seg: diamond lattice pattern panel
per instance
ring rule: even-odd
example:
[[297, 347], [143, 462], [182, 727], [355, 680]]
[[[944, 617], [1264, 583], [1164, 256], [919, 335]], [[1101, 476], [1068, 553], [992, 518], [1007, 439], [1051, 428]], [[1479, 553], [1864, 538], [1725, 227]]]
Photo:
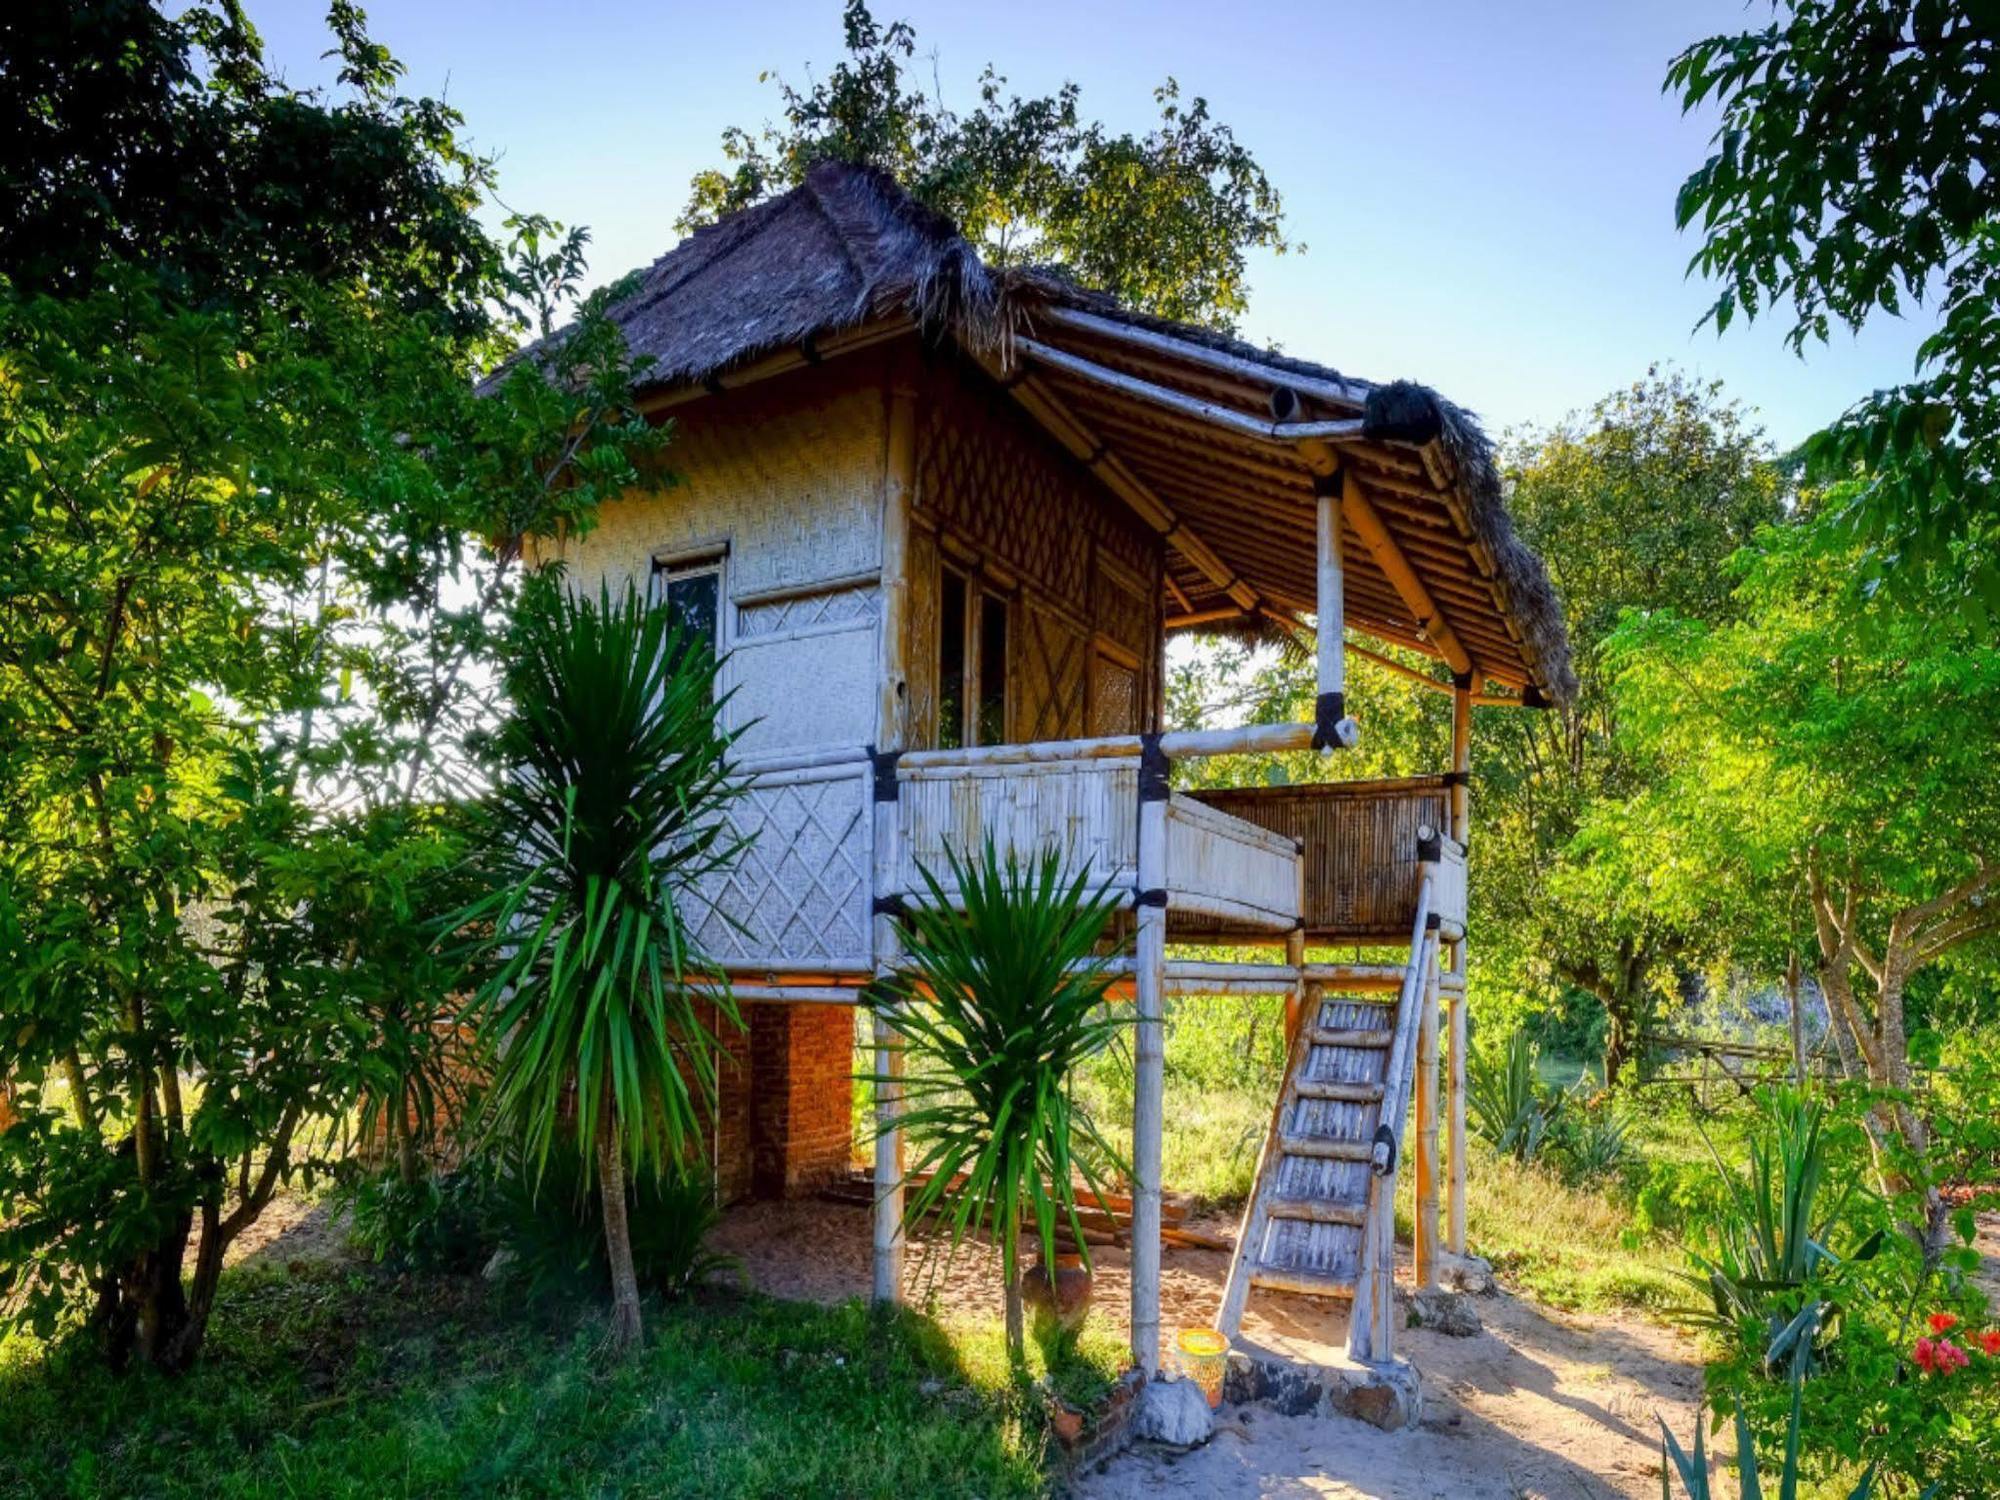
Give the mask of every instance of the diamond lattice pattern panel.
[[870, 959], [870, 827], [865, 764], [798, 774], [757, 784], [737, 805], [731, 821], [738, 832], [756, 834], [733, 870], [712, 878], [705, 894], [707, 909], [696, 916], [693, 932], [707, 953], [731, 968], [863, 968]]

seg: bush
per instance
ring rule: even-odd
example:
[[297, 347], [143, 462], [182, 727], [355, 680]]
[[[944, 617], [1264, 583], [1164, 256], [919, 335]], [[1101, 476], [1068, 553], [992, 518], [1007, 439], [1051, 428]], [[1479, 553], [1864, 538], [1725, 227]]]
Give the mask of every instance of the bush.
[[344, 1186], [339, 1194], [350, 1215], [349, 1243], [367, 1258], [395, 1269], [462, 1273], [478, 1269], [490, 1251], [489, 1232], [494, 1186], [484, 1158], [475, 1160], [450, 1172], [424, 1175], [408, 1183], [393, 1169], [367, 1175]]
[[1536, 1160], [1569, 1098], [1567, 1092], [1550, 1089], [1540, 1082], [1537, 1069], [1538, 1049], [1523, 1028], [1515, 1030], [1497, 1054], [1490, 1051], [1475, 1052], [1468, 1060], [1467, 1100], [1472, 1128], [1499, 1152], [1524, 1163]]

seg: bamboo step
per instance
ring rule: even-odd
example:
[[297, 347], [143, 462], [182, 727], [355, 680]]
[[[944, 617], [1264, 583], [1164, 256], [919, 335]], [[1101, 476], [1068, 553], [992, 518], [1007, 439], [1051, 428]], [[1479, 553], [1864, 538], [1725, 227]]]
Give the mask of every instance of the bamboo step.
[[1305, 981], [1333, 992], [1379, 994], [1392, 1003], [1403, 985], [1405, 964], [1342, 963], [1322, 964], [1308, 963], [1303, 967], [1302, 974]]
[[1305, 1295], [1351, 1298], [1355, 1295], [1354, 1281], [1325, 1273], [1259, 1264], [1250, 1271], [1249, 1282], [1255, 1288]]
[[1365, 1206], [1319, 1199], [1278, 1199], [1269, 1203], [1266, 1211], [1271, 1218], [1302, 1221], [1319, 1224], [1344, 1225], [1359, 1228], [1364, 1225], [1366, 1217]]
[[1372, 1160], [1374, 1149], [1372, 1141], [1341, 1140], [1288, 1134], [1281, 1137], [1280, 1150], [1285, 1155], [1303, 1158], [1356, 1162], [1367, 1162]]
[[1394, 1031], [1385, 1029], [1331, 1028], [1314, 1025], [1309, 1029], [1308, 1038], [1312, 1045], [1369, 1050], [1388, 1050], [1393, 1046]]
[[1301, 1099], [1350, 1103], [1379, 1103], [1384, 1094], [1383, 1084], [1374, 1083], [1340, 1082], [1302, 1079], [1297, 1082], [1296, 1091]]

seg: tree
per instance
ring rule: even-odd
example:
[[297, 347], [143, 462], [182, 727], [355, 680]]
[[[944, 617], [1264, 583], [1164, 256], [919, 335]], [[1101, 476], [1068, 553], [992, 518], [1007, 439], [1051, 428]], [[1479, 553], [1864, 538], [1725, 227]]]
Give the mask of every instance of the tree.
[[489, 167], [457, 139], [462, 117], [440, 101], [395, 95], [400, 66], [366, 34], [362, 11], [349, 0], [329, 0], [328, 15], [343, 94], [290, 87], [266, 68], [258, 37], [234, 0], [199, 0], [172, 18], [150, 0], [17, 0], [0, 15], [0, 197], [10, 206], [0, 225], [0, 271], [21, 294], [77, 295], [97, 285], [108, 264], [146, 266], [175, 300], [201, 308], [247, 307], [288, 276], [327, 286], [362, 279], [404, 311], [441, 314], [459, 334], [485, 327], [499, 251], [471, 214], [490, 181]]
[[799, 184], [815, 162], [835, 159], [883, 167], [920, 201], [949, 216], [995, 265], [1044, 264], [1160, 316], [1228, 328], [1247, 306], [1246, 251], [1287, 251], [1280, 195], [1256, 161], [1199, 96], [1186, 104], [1172, 78], [1155, 90], [1160, 126], [1144, 136], [1114, 133], [1081, 117], [1079, 87], [1067, 82], [1056, 94], [1026, 99], [1006, 93], [1006, 80], [988, 67], [980, 75], [977, 107], [962, 116], [906, 78], [916, 52], [916, 34], [907, 22], [880, 25], [863, 0], [848, 0], [843, 18], [848, 57], [803, 91], [780, 79], [783, 122], [757, 132], [731, 127], [721, 140], [726, 167], [698, 173], [678, 227], [685, 232]]
[[1089, 1256], [1076, 1208], [1076, 1175], [1102, 1195], [1102, 1164], [1116, 1158], [1070, 1090], [1075, 1071], [1109, 1046], [1130, 1019], [1105, 1004], [1111, 976], [1097, 949], [1117, 902], [1108, 888], [1091, 888], [1088, 872], [1064, 876], [1060, 851], [1048, 851], [1031, 864], [1000, 854], [989, 839], [976, 857], [948, 851], [944, 876], [919, 868], [930, 898], [899, 920], [905, 960], [897, 973], [877, 986], [876, 1011], [906, 1044], [910, 1075], [901, 1081], [907, 1105], [899, 1120], [916, 1145], [910, 1174], [925, 1179], [905, 1202], [905, 1222], [913, 1227], [941, 1211], [957, 1245], [967, 1233], [991, 1232], [1001, 1248], [1008, 1350], [1018, 1368], [1024, 1357], [1024, 1315], [1019, 1255], [1020, 1235], [1031, 1226], [1053, 1271], [1058, 1233], [1067, 1234], [1087, 1263]]
[[1606, 871], [1593, 845], [1573, 842], [1596, 806], [1617, 806], [1649, 785], [1658, 767], [1624, 740], [1605, 662], [1605, 643], [1625, 610], [1665, 608], [1696, 619], [1724, 619], [1735, 611], [1722, 563], [1782, 512], [1783, 492], [1760, 431], [1720, 386], [1657, 370], [1578, 417], [1513, 438], [1504, 457], [1512, 516], [1523, 539], [1543, 557], [1564, 606], [1580, 688], [1572, 704], [1544, 712], [1487, 715], [1473, 741], [1479, 877], [1474, 888], [1482, 930], [1501, 937], [1497, 955], [1516, 976], [1501, 983], [1547, 996], [1553, 984], [1582, 990], [1603, 1004], [1608, 1024], [1603, 1058], [1607, 1082], [1616, 1083], [1651, 1013], [1677, 996], [1681, 967], [1696, 957], [1713, 929], [1714, 914], [1682, 909], [1667, 919], [1658, 906], [1634, 901], [1625, 875]]
[[1783, 0], [1768, 27], [1698, 41], [1674, 60], [1665, 83], [1689, 111], [1712, 99], [1722, 111], [1711, 154], [1680, 189], [1676, 219], [1703, 236], [1690, 268], [1723, 284], [1707, 318], [1719, 329], [1790, 303], [1794, 349], [1935, 296], [1940, 327], [1921, 347], [1914, 380], [1869, 396], [1804, 446], [1815, 481], [1842, 481], [1836, 514], [1866, 548], [1855, 556], [1859, 581], [1919, 570], [1928, 590], [1949, 586], [1980, 624], [2000, 607], [2000, 256], [2000, 187], [1989, 167], [2000, 153], [2000, 36], [1989, 7], [1960, 0]]
[[[1920, 609], [1906, 599], [1856, 607], [1848, 588], [1855, 552], [1836, 527], [1823, 522], [1767, 530], [1741, 566], [1739, 619], [1706, 625], [1667, 613], [1630, 623], [1615, 642], [1619, 702], [1637, 737], [1668, 767], [1634, 820], [1650, 825], [1653, 837], [1630, 846], [1628, 858], [1654, 865], [1663, 894], [1729, 877], [1745, 888], [1775, 890], [1812, 917], [1817, 977], [1833, 1014], [1835, 1039], [1850, 1074], [1878, 1088], [1869, 1122], [1883, 1178], [1894, 1189], [1925, 1188], [1930, 1129], [1911, 1100], [1912, 980], [2000, 928], [2000, 761], [1992, 730], [2000, 714], [2000, 650], [1943, 599]], [[1930, 1235], [1943, 1228], [1942, 1210], [1932, 1192]], [[1656, 858], [1670, 842], [1678, 852], [1670, 864]]]
[[19, 1117], [0, 1139], [0, 1284], [8, 1320], [44, 1332], [84, 1310], [112, 1360], [183, 1369], [199, 1355], [225, 1254], [284, 1183], [319, 1172], [342, 1144], [329, 1130], [370, 1097], [403, 1121], [435, 1055], [425, 985], [445, 986], [429, 922], [457, 848], [452, 820], [427, 804], [476, 773], [481, 695], [526, 538], [585, 528], [605, 496], [659, 482], [652, 456], [667, 437], [629, 407], [630, 363], [594, 301], [561, 344], [474, 391], [483, 352], [509, 328], [573, 302], [582, 241], [531, 219], [517, 225], [523, 257], [510, 268], [472, 218], [469, 190], [487, 179], [450, 137], [450, 113], [386, 95], [396, 65], [367, 39], [351, 6], [332, 12], [349, 91], [345, 104], [292, 92], [262, 74], [253, 39], [233, 8], [200, 9], [172, 24], [137, 6], [107, 4], [77, 22], [45, 6], [12, 13], [0, 100], [33, 118], [0, 149], [27, 208], [6, 227], [0, 305], [0, 797], [0, 1065]]
[[637, 1343], [643, 1330], [627, 1211], [627, 1170], [657, 1177], [682, 1165], [701, 1128], [698, 1099], [714, 1118], [716, 1037], [702, 1016], [712, 998], [720, 1025], [740, 1027], [722, 967], [703, 952], [686, 916], [698, 883], [730, 866], [743, 846], [725, 816], [744, 786], [727, 764], [730, 742], [708, 643], [682, 635], [665, 606], [645, 604], [632, 589], [579, 601], [546, 576], [519, 622], [507, 675], [512, 712], [498, 734], [499, 778], [485, 814], [484, 842], [494, 892], [469, 913], [494, 961], [475, 1006], [496, 1059], [488, 1097], [491, 1127], [516, 1132], [539, 1173], [573, 1119], [575, 1142], [597, 1178], [613, 1289], [612, 1343], [621, 1349]]

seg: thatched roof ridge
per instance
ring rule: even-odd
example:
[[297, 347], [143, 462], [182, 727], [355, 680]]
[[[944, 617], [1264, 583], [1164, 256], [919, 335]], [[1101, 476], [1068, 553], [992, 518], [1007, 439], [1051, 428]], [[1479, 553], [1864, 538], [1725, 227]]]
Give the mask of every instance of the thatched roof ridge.
[[611, 310], [634, 356], [648, 359], [647, 384], [697, 383], [743, 361], [888, 316], [908, 316], [925, 328], [951, 332], [981, 348], [995, 347], [1004, 333], [1000, 288], [975, 251], [946, 218], [921, 205], [879, 170], [826, 162], [814, 168], [799, 187], [695, 232], [644, 271], [634, 292]]

